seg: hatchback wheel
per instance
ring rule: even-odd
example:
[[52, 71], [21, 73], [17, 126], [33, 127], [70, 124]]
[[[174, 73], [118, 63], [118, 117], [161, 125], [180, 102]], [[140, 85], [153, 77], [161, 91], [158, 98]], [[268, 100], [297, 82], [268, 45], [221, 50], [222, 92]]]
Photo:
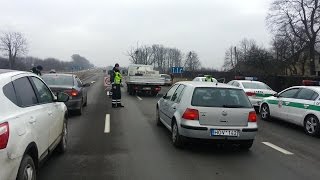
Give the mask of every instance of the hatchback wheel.
[[305, 132], [309, 135], [314, 136], [316, 136], [320, 134], [320, 128], [319, 121], [317, 117], [313, 115], [308, 116], [305, 120], [304, 125]]
[[162, 124], [162, 122], [160, 120], [159, 108], [157, 106], [156, 113], [156, 122], [157, 126], [161, 126]]
[[174, 146], [178, 148], [182, 148], [184, 146], [184, 142], [183, 138], [179, 133], [178, 127], [176, 121], [173, 121], [172, 130], [172, 142]]
[[246, 140], [248, 141], [244, 141], [240, 143], [240, 148], [244, 150], [247, 150], [251, 148], [253, 144], [253, 140]]
[[68, 134], [67, 121], [65, 120], [63, 124], [63, 127], [61, 140], [57, 148], [57, 150], [61, 153], [62, 153], [66, 152], [67, 148]]
[[269, 107], [267, 104], [263, 104], [261, 107], [261, 112], [260, 112], [262, 120], [269, 120], [270, 116], [270, 112]]
[[82, 106], [83, 102], [81, 102], [81, 104], [79, 108], [79, 109], [76, 110], [76, 114], [78, 115], [82, 115], [83, 111], [83, 104]]
[[27, 154], [23, 156], [20, 166], [18, 171], [17, 180], [36, 180], [36, 170], [33, 159]]

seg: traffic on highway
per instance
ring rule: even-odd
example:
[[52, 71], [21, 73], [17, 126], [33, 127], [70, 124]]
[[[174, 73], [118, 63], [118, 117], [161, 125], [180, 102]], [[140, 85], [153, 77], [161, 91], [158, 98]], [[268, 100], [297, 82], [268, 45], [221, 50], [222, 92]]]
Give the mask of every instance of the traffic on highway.
[[[52, 73], [39, 76], [28, 72], [0, 70], [1, 97], [0, 146], [1, 179], [77, 179], [81, 178], [96, 179], [160, 179], [164, 178], [175, 179], [194, 179], [198, 177], [213, 177], [225, 179], [241, 175], [241, 179], [271, 178], [276, 179], [280, 177], [294, 179], [311, 178], [318, 174], [318, 155], [320, 127], [318, 110], [320, 105], [318, 81], [303, 80], [304, 85], [291, 87], [278, 93], [272, 91], [269, 86], [252, 77], [237, 77], [228, 83], [219, 83], [215, 81], [177, 81], [171, 86], [162, 86], [156, 96], [150, 96], [149, 92], [128, 92], [127, 84], [121, 88], [123, 108], [112, 108], [112, 96], [108, 95], [105, 87], [116, 82], [105, 82], [115, 77], [107, 71], [97, 70], [87, 72], [87, 77], [81, 80], [76, 75]], [[148, 79], [162, 77], [156, 70], [151, 73], [139, 76], [142, 83], [144, 77]], [[70, 102], [77, 101], [80, 97], [81, 114], [78, 106], [70, 106]], [[256, 166], [254, 173], [243, 164]], [[257, 112], [254, 107], [257, 103], [257, 98], [260, 105]], [[87, 104], [86, 110], [81, 108]], [[190, 174], [194, 168], [198, 170]], [[270, 174], [266, 170], [274, 172]]]

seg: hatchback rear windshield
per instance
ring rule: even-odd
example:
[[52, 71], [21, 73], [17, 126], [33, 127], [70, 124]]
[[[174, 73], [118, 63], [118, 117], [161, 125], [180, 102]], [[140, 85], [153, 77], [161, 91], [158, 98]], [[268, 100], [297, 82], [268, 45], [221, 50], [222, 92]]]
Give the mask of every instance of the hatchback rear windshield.
[[72, 76], [62, 75], [45, 75], [41, 77], [43, 78], [42, 79], [50, 86], [73, 86], [74, 84], [74, 80]]
[[248, 98], [244, 92], [243, 90], [239, 89], [221, 88], [205, 87], [198, 87], [200, 88], [195, 88], [192, 99], [192, 101], [191, 106], [214, 107], [235, 108], [251, 108], [252, 106]]
[[271, 90], [271, 88], [265, 84], [260, 82], [242, 82], [242, 86], [243, 85], [245, 89], [262, 89]]

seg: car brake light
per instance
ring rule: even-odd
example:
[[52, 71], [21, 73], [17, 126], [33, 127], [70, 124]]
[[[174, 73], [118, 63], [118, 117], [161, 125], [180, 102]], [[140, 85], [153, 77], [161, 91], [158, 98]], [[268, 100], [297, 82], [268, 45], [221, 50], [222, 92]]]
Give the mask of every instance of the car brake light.
[[77, 90], [73, 89], [69, 90], [64, 91], [68, 94], [68, 95], [73, 97], [78, 96], [79, 92]]
[[156, 86], [155, 91], [160, 91], [161, 89], [161, 87], [157, 87]]
[[253, 92], [246, 92], [247, 96], [255, 96], [255, 93]]
[[8, 122], [6, 122], [1, 124], [0, 125], [0, 149], [3, 149], [7, 147], [7, 145], [9, 138], [9, 126]]
[[249, 112], [248, 118], [248, 122], [257, 122], [257, 116], [255, 111], [250, 111], [252, 112]]
[[187, 108], [182, 117], [183, 119], [190, 120], [199, 120], [199, 111], [195, 109], [193, 109]]

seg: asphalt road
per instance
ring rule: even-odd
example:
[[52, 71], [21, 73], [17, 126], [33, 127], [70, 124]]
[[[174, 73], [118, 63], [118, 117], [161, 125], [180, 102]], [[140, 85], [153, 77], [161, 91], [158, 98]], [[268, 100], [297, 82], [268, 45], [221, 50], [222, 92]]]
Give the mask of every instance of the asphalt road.
[[[238, 179], [291, 179], [318, 179], [320, 175], [320, 138], [316, 138], [305, 135], [302, 128], [275, 120], [269, 122], [259, 121], [259, 132], [252, 148], [248, 151], [241, 151], [233, 147], [222, 147], [200, 144], [191, 144], [182, 150], [174, 148], [170, 141], [170, 133], [165, 128], [156, 126], [155, 119], [155, 106], [158, 98], [129, 96], [123, 87], [123, 102], [125, 108], [111, 109], [111, 99], [104, 93], [103, 74], [97, 74], [86, 81], [97, 81], [89, 88], [88, 97], [88, 104], [82, 116], [71, 116], [69, 120], [69, 149], [64, 155], [56, 153], [48, 159], [41, 169], [38, 178], [42, 180], [92, 180], [135, 179], [139, 180], [164, 179]], [[110, 132], [105, 134], [106, 113], [110, 115]], [[278, 146], [274, 148], [267, 145]]]

